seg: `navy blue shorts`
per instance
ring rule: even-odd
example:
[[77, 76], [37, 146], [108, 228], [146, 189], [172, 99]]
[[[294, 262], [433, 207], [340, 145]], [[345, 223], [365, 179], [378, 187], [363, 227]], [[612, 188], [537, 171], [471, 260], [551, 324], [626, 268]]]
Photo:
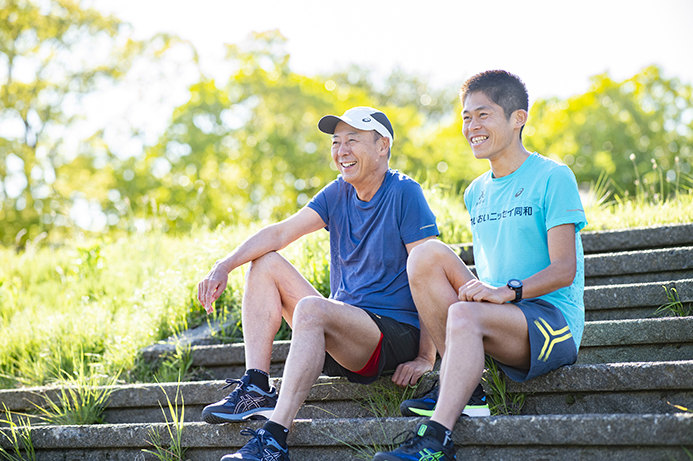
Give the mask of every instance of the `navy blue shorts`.
[[561, 311], [550, 303], [537, 298], [518, 301], [515, 305], [521, 309], [526, 318], [529, 334], [531, 357], [530, 370], [524, 370], [509, 366], [496, 361], [499, 366], [513, 381], [520, 382], [545, 374], [562, 366], [575, 363], [577, 356], [577, 349], [570, 329]]
[[377, 374], [375, 376], [367, 377], [358, 374], [341, 366], [330, 354], [326, 352], [323, 373], [328, 376], [344, 376], [351, 382], [362, 384], [369, 384], [378, 379], [381, 375], [394, 373], [399, 364], [413, 360], [418, 356], [420, 331], [415, 326], [399, 322], [389, 317], [379, 315], [364, 309], [378, 326], [383, 336]]

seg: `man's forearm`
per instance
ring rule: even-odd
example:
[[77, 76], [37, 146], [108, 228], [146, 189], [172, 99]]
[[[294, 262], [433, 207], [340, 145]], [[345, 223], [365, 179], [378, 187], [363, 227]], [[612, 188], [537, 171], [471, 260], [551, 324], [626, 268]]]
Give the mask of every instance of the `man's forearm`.
[[424, 324], [421, 321], [420, 325], [420, 329], [419, 352], [418, 357], [429, 362], [433, 366], [435, 362], [437, 352], [436, 347], [434, 343], [432, 338], [428, 332]]
[[275, 225], [270, 225], [260, 230], [247, 239], [238, 246], [229, 254], [215, 263], [215, 266], [226, 271], [227, 274], [231, 272], [242, 265], [252, 261], [269, 252], [280, 250], [284, 246], [280, 246], [281, 242], [279, 236], [278, 227]]

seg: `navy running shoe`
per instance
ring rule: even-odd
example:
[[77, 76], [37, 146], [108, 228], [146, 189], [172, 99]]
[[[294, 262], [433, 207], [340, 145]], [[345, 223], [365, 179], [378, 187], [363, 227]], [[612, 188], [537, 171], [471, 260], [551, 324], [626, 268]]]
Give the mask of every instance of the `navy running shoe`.
[[379, 452], [375, 454], [373, 461], [397, 461], [401, 460], [410, 461], [447, 461], [456, 460], [456, 451], [448, 433], [445, 438], [445, 443], [441, 443], [435, 436], [433, 428], [422, 422], [418, 427], [416, 433], [409, 431], [409, 437], [396, 450], [389, 452]]
[[[422, 398], [405, 400], [400, 406], [400, 411], [403, 416], [424, 416], [431, 417], [438, 399], [439, 387], [437, 384], [426, 394]], [[473, 393], [461, 414], [471, 417], [477, 417], [490, 416], [490, 410], [486, 400], [486, 396], [480, 383]]]
[[241, 435], [249, 435], [253, 437], [236, 453], [224, 455], [220, 461], [244, 460], [263, 461], [290, 461], [287, 448], [282, 447], [269, 432], [262, 428], [257, 431], [247, 428], [241, 430]]
[[250, 419], [268, 419], [271, 415], [277, 403], [277, 393], [276, 388], [271, 387], [269, 392], [264, 391], [259, 387], [249, 382], [251, 378], [246, 373], [240, 380], [232, 379], [226, 379], [226, 385], [221, 389], [225, 389], [234, 384], [238, 384], [234, 391], [222, 400], [213, 404], [206, 406], [202, 412], [202, 416], [205, 422], [212, 424], [219, 424], [229, 422], [235, 422]]

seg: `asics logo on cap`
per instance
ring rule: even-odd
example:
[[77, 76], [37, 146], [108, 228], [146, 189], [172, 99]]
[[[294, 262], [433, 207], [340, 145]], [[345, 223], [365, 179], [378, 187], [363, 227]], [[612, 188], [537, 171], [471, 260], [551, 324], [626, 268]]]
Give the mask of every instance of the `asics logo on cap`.
[[365, 117], [367, 118], [363, 118], [362, 121], [365, 122], [370, 122], [371, 120], [371, 118], [369, 117]]

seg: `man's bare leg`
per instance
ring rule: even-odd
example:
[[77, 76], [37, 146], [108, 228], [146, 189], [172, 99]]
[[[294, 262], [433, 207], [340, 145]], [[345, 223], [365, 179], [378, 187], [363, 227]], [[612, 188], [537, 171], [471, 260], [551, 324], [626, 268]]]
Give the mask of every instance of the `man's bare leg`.
[[332, 300], [319, 297], [308, 297], [301, 300], [296, 307], [293, 318], [294, 322], [291, 347], [286, 361], [279, 399], [270, 420], [288, 428], [291, 424], [322, 369], [326, 350], [344, 367], [351, 370], [359, 370], [366, 365], [380, 340], [380, 331], [375, 323], [367, 313], [361, 309]]
[[440, 356], [444, 357], [446, 324], [449, 306], [459, 301], [458, 294], [458, 289], [474, 276], [454, 252], [445, 244], [436, 240], [429, 240], [413, 249], [408, 259], [407, 270], [411, 291], [421, 320], [426, 326]]
[[264, 255], [251, 263], [247, 273], [242, 306], [242, 320], [246, 359], [246, 369], [257, 369], [269, 373], [273, 340], [281, 325], [283, 316], [291, 327], [294, 309], [299, 300], [308, 296], [322, 296], [298, 271], [293, 265], [275, 251]]
[[417, 246], [410, 255], [407, 268], [412, 292], [420, 317], [430, 334], [442, 359], [439, 383], [439, 399], [431, 419], [452, 428], [481, 379], [484, 365], [484, 354], [488, 353], [504, 363], [521, 367], [529, 366], [529, 343], [526, 322], [521, 310], [512, 304], [499, 304], [460, 302], [458, 295], [460, 287], [475, 277], [453, 250], [441, 242], [432, 240]]
[[529, 368], [530, 360], [530, 347], [526, 321], [521, 309], [511, 303], [501, 304], [466, 302], [459, 302], [450, 306], [447, 320], [446, 343], [446, 351], [441, 363], [439, 399], [431, 419], [441, 424], [449, 429], [453, 428], [472, 393], [482, 377], [485, 352], [503, 363], [520, 368]]

